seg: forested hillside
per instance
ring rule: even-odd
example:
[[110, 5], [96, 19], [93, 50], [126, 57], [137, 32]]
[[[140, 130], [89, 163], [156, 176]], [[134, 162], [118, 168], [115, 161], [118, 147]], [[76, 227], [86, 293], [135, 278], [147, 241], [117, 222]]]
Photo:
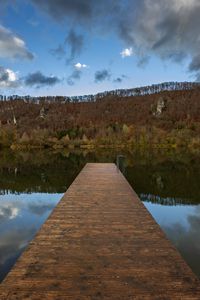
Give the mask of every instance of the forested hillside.
[[155, 94], [125, 97], [109, 94], [92, 102], [72, 102], [56, 101], [52, 102], [43, 100], [35, 102], [28, 102], [18, 99], [19, 100], [0, 101], [0, 143], [1, 147], [23, 148], [32, 147], [52, 147], [56, 148], [63, 147], [81, 147], [85, 148], [104, 147], [178, 147], [187, 147], [197, 149], [200, 145], [200, 88], [196, 87], [192, 89], [176, 91], [164, 91]]

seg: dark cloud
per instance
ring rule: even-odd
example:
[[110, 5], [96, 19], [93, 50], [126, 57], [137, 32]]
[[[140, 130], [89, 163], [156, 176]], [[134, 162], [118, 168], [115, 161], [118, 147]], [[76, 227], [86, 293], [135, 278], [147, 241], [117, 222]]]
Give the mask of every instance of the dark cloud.
[[196, 82], [199, 82], [200, 84], [200, 72], [196, 73]]
[[180, 50], [181, 51], [174, 51], [174, 53], [169, 54], [167, 58], [173, 61], [173, 62], [180, 63], [187, 57], [187, 54]]
[[92, 13], [93, 5], [95, 2], [94, 0], [86, 0], [88, 1], [82, 0], [72, 0], [74, 1], [68, 0], [32, 0], [32, 2], [36, 4], [40, 9], [42, 9], [52, 16], [55, 19], [59, 21], [62, 19], [67, 18], [65, 17], [70, 16], [80, 22], [82, 20], [86, 21], [86, 20], [91, 18], [92, 17]]
[[109, 71], [109, 70], [104, 69], [102, 70], [96, 71], [95, 76], [95, 82], [98, 83], [103, 81], [108, 80], [110, 79], [111, 75]]
[[34, 86], [38, 88], [42, 86], [52, 86], [60, 82], [60, 79], [58, 77], [54, 76], [47, 76], [43, 75], [39, 70], [38, 72], [32, 73], [28, 75], [27, 76], [25, 79], [25, 85], [32, 87], [34, 87]]
[[149, 62], [150, 58], [148, 55], [144, 55], [146, 56], [139, 57], [139, 59], [137, 65], [138, 67], [142, 68], [146, 67]]
[[17, 78], [17, 76], [15, 72], [9, 69], [3, 68], [5, 67], [0, 66], [0, 88], [14, 88], [19, 86], [20, 85], [20, 81]]
[[34, 57], [34, 55], [30, 52], [27, 50], [25, 43], [21, 38], [17, 36], [9, 30], [4, 27], [0, 25], [0, 58], [10, 58], [25, 59], [32, 60]]
[[67, 78], [67, 81], [68, 85], [72, 86], [73, 85], [74, 85], [76, 80], [80, 80], [82, 73], [82, 71], [81, 70], [77, 70], [77, 69], [73, 71], [71, 75]]
[[62, 45], [60, 44], [57, 48], [53, 49], [50, 50], [50, 53], [58, 59], [60, 59], [64, 57], [65, 57], [66, 53], [66, 51], [64, 45]]
[[50, 50], [50, 53], [59, 59], [66, 57], [66, 63], [68, 64], [72, 63], [75, 58], [79, 56], [82, 51], [84, 44], [84, 38], [82, 34], [80, 34], [76, 33], [73, 29], [71, 29], [65, 39], [64, 43], [59, 45], [57, 48], [53, 49]]
[[102, 17], [104, 17], [104, 21], [107, 21], [107, 23], [110, 23], [110, 19], [112, 19], [112, 16], [119, 13], [121, 4], [124, 1], [118, 0], [103, 0], [99, 1], [95, 0], [62, 0], [31, 0], [40, 10], [45, 12], [52, 17], [58, 22], [62, 22], [66, 19], [71, 20], [73, 25], [87, 25], [89, 29], [91, 24], [95, 25], [95, 28], [98, 23], [101, 23], [101, 27], [103, 25], [102, 21]]
[[[199, 53], [200, 43], [200, 34], [198, 29], [200, 25], [200, 4], [199, 0], [193, 0], [189, 1], [183, 0], [171, 0], [167, 1], [151, 0], [144, 0], [138, 1], [128, 1], [127, 11], [129, 12], [126, 15], [122, 14], [120, 18], [120, 22], [116, 22], [118, 33], [123, 40], [134, 48], [135, 54], [140, 55], [141, 51], [146, 57], [152, 54], [158, 56], [162, 59], [169, 59], [178, 63], [182, 62], [187, 57], [193, 60], [195, 56]], [[189, 69], [191, 72], [195, 64], [196, 71], [200, 69], [197, 62], [193, 62]]]
[[[188, 71], [199, 73], [200, 69], [199, 65], [195, 58], [199, 54], [200, 44], [200, 0], [170, 0], [166, 1], [154, 0], [104, 0], [100, 1], [92, 0], [76, 0], [72, 1], [68, 0], [32, 0], [39, 8], [47, 13], [52, 17], [59, 22], [65, 19], [71, 20], [74, 27], [78, 24], [88, 29], [97, 30], [94, 32], [107, 32], [114, 31], [125, 44], [125, 46], [133, 47], [135, 55], [140, 56], [141, 52], [144, 56], [155, 55], [163, 59], [168, 59], [180, 63], [187, 57], [192, 61]], [[143, 60], [141, 64], [143, 67]]]
[[195, 56], [194, 56], [192, 60], [189, 65], [189, 70], [191, 73], [192, 71], [194, 75], [195, 74], [196, 81], [199, 82], [200, 82], [200, 54], [199, 54]]
[[125, 78], [126, 80], [127, 76], [123, 74], [124, 75], [122, 75], [118, 77], [113, 80], [114, 83], [122, 83]]
[[199, 71], [200, 69], [200, 54], [199, 54], [195, 56], [194, 56], [189, 66], [189, 70], [193, 72], [194, 71]]
[[69, 63], [73, 61], [75, 57], [77, 57], [81, 52], [83, 48], [84, 42], [84, 40], [83, 35], [79, 34], [77, 34], [72, 28], [69, 32], [68, 36], [66, 37], [65, 44], [70, 50], [70, 55], [68, 59], [67, 57], [67, 63]]
[[117, 78], [113, 80], [115, 83], [120, 83], [124, 80], [120, 77]]
[[5, 82], [9, 80], [9, 75], [7, 71], [2, 67], [0, 67], [0, 82]]

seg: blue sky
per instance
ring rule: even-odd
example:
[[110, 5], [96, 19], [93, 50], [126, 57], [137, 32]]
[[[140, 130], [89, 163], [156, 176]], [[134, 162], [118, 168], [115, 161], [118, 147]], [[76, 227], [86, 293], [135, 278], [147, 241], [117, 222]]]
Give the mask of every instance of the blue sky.
[[[154, 0], [125, 0], [121, 1], [115, 0], [102, 0], [100, 4], [92, 0], [65, 0], [32, 0], [28, 1], [22, 0], [11, 1], [0, 0], [0, 94], [63, 95], [80, 95], [120, 88], [129, 88], [167, 81], [191, 81], [199, 79], [200, 59], [200, 37], [197, 28], [200, 23], [200, 6], [198, 0], [185, 1], [181, 0], [158, 1]], [[125, 49], [126, 56], [122, 57], [122, 53]], [[59, 53], [55, 50], [62, 49]], [[140, 19], [142, 14], [144, 20]]]

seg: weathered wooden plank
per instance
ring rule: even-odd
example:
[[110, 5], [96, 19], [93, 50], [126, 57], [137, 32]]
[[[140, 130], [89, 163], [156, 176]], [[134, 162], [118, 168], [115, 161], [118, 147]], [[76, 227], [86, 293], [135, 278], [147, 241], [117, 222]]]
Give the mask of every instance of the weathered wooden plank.
[[174, 247], [167, 239], [157, 223], [153, 219], [121, 173], [114, 164], [87, 164], [68, 190], [41, 229], [0, 286], [0, 300], [29, 299], [33, 300], [78, 299], [188, 299], [200, 299], [200, 283]]

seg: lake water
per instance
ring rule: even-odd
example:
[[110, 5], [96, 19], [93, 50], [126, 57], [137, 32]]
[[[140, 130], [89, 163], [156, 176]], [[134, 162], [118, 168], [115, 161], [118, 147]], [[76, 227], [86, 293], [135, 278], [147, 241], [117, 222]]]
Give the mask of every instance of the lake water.
[[73, 153], [66, 152], [54, 153], [45, 150], [39, 151], [15, 153], [8, 151], [0, 152], [0, 282], [4, 278], [20, 255], [37, 232], [74, 179], [87, 162], [115, 162], [117, 154], [122, 154], [126, 157], [123, 167], [124, 174], [147, 208], [155, 219], [195, 273], [200, 277], [200, 158], [193, 155], [164, 152], [124, 153], [120, 151], [100, 151], [96, 153], [79, 152]]

